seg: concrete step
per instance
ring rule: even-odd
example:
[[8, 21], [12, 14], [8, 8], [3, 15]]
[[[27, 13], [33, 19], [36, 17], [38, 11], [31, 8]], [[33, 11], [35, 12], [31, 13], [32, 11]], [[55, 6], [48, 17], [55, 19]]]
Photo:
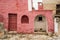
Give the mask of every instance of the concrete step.
[[46, 35], [48, 34], [45, 32], [34, 32], [34, 34]]

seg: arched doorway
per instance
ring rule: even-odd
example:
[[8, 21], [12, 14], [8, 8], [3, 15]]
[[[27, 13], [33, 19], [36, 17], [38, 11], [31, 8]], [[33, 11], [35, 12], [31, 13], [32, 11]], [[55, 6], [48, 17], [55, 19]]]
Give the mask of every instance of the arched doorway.
[[28, 16], [24, 15], [23, 15], [21, 19], [21, 23], [29, 23], [29, 19]]
[[46, 32], [47, 24], [47, 22], [45, 16], [39, 15], [38, 14], [35, 18], [34, 23], [34, 32], [38, 32], [36, 31], [42, 32]]

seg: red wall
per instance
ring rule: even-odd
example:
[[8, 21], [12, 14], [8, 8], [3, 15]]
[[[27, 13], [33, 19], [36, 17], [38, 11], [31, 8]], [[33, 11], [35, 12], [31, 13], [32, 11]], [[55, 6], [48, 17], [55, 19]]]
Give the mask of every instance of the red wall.
[[[36, 11], [32, 10], [34, 11], [28, 11], [28, 4], [27, 6], [28, 2], [27, 1], [29, 0], [0, 0], [0, 14], [3, 15], [4, 19], [3, 23], [4, 21], [4, 26], [8, 31], [8, 14], [10, 13], [17, 14], [17, 32], [20, 33], [33, 33], [34, 31], [34, 20], [36, 16], [41, 14], [42, 15], [46, 17], [48, 24], [48, 30], [49, 32], [53, 32], [54, 30], [53, 22], [52, 11], [50, 10], [42, 10], [38, 11], [40, 10]], [[23, 15], [27, 15], [29, 19], [29, 24], [22, 24], [21, 22], [21, 18]]]

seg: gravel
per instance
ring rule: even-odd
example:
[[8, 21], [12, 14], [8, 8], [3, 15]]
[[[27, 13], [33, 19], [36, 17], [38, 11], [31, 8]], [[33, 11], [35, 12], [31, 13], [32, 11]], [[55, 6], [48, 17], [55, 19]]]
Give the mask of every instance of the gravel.
[[[48, 35], [44, 35], [32, 34], [20, 34], [14, 35], [12, 36], [11, 34], [7, 36], [10, 38], [2, 39], [0, 39], [1, 40], [60, 40], [60, 34], [59, 36], [55, 36], [49, 37]], [[11, 37], [9, 37], [9, 36], [10, 36]]]

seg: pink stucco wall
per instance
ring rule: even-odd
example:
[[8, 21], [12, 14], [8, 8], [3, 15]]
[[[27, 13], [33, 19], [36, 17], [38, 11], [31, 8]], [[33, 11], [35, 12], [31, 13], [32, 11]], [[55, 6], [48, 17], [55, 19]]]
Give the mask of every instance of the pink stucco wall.
[[[17, 32], [20, 33], [33, 33], [34, 31], [34, 20], [36, 16], [41, 14], [42, 15], [46, 17], [48, 24], [47, 23], [48, 27], [48, 30], [47, 28], [48, 32], [54, 32], [53, 19], [52, 14], [52, 10], [42, 10], [34, 11], [36, 10], [30, 11], [28, 11], [28, 4], [27, 6], [28, 2], [27, 1], [29, 0], [0, 0], [0, 14], [3, 15], [4, 19], [4, 25], [5, 29], [9, 30], [8, 29], [8, 15], [9, 13], [16, 14], [17, 14]], [[21, 18], [23, 15], [27, 15], [29, 19], [29, 24], [22, 24], [21, 22]]]

